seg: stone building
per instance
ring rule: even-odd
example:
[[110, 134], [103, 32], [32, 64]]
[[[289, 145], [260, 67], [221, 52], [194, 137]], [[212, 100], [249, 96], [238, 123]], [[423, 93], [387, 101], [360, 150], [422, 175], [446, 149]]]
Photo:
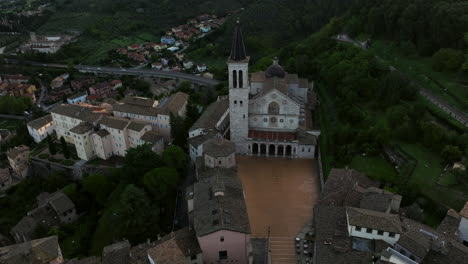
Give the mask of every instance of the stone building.
[[36, 228], [41, 226], [48, 230], [53, 226], [63, 224], [67, 224], [73, 222], [77, 219], [77, 215], [74, 203], [61, 191], [58, 191], [54, 193], [42, 193], [36, 198], [37, 202], [37, 207], [30, 211], [11, 229], [10, 233], [17, 243], [30, 241], [35, 236]]
[[21, 243], [0, 248], [0, 263], [5, 264], [32, 264], [30, 263], [39, 264], [59, 264], [64, 262], [64, 259], [62, 255], [57, 236], [51, 236], [47, 237], [38, 239], [27, 242]]
[[29, 171], [29, 160], [30, 148], [26, 146], [22, 145], [17, 147], [16, 147], [7, 151], [7, 156], [9, 163], [15, 174], [16, 174], [24, 178], [28, 175]]
[[[203, 144], [210, 138], [214, 136], [229, 137], [235, 146], [236, 153], [244, 155], [276, 157], [301, 158], [315, 159], [317, 141], [320, 131], [314, 129], [312, 117], [312, 113], [315, 108], [316, 100], [313, 83], [294, 74], [287, 73], [275, 58], [272, 65], [266, 71], [252, 73], [249, 77], [249, 58], [246, 53], [243, 37], [239, 23], [235, 29], [231, 52], [227, 62], [228, 66], [229, 86], [229, 97], [225, 99], [220, 99], [206, 110], [200, 119], [189, 131], [190, 153], [192, 160], [203, 155]], [[225, 134], [225, 127], [229, 128], [230, 135]], [[227, 100], [227, 110], [223, 108], [225, 100]]]

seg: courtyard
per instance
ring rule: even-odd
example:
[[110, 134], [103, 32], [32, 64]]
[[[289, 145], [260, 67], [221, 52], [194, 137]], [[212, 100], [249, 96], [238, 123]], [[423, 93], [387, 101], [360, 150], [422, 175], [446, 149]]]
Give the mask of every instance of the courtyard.
[[237, 157], [238, 173], [243, 186], [247, 207], [251, 229], [251, 237], [268, 237], [268, 230], [270, 227], [270, 237], [296, 237], [306, 223], [312, 219], [313, 209], [314, 205], [318, 202], [320, 191], [317, 166], [317, 161], [308, 159], [287, 159], [241, 156]]

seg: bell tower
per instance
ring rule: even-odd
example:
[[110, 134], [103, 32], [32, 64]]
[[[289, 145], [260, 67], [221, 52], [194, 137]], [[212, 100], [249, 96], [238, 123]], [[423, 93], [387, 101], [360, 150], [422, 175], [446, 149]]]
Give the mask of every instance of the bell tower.
[[250, 87], [248, 75], [248, 70], [249, 58], [246, 54], [243, 37], [239, 21], [237, 21], [234, 32], [234, 36], [231, 49], [231, 52], [227, 62], [228, 66], [229, 86], [230, 135], [230, 139], [235, 144], [237, 153], [243, 154], [247, 153], [247, 149], [246, 140], [248, 136], [248, 113], [249, 95]]

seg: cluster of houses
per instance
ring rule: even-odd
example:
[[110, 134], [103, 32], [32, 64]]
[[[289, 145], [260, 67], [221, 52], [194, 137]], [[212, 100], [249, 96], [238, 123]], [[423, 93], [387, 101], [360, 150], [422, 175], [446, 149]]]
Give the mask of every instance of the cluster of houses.
[[86, 102], [87, 100], [92, 101], [115, 97], [118, 93], [117, 89], [123, 86], [122, 80], [114, 80], [95, 83], [95, 79], [91, 77], [81, 77], [68, 82], [70, 77], [68, 73], [65, 73], [53, 79], [50, 84], [51, 90], [47, 92], [46, 101], [53, 102], [61, 100], [65, 97], [67, 97], [67, 103], [75, 103]]
[[105, 160], [115, 155], [120, 156], [125, 156], [126, 152], [131, 148], [145, 144], [150, 144], [155, 152], [161, 153], [171, 138], [171, 128], [170, 121], [171, 115], [184, 117], [186, 113], [186, 107], [188, 100], [188, 95], [180, 91], [163, 99], [159, 102], [151, 99], [139, 97], [127, 97], [118, 102], [113, 99], [107, 99], [102, 103], [95, 105], [84, 103], [61, 104], [50, 110], [51, 114], [32, 121], [27, 124], [29, 133], [38, 143], [54, 132], [58, 138], [64, 138], [66, 142], [75, 145], [78, 157], [83, 160], [88, 160], [98, 157]]
[[225, 18], [217, 18], [215, 15], [203, 14], [189, 20], [184, 24], [174, 27], [170, 30], [166, 31], [166, 35], [161, 38], [161, 43], [168, 44], [174, 44], [175, 41], [178, 40], [188, 41], [194, 38], [198, 38], [202, 37], [207, 33], [221, 26], [225, 22]]
[[40, 194], [36, 197], [36, 207], [30, 211], [11, 229], [10, 233], [16, 243], [22, 243], [30, 241], [36, 236], [36, 230], [40, 227], [46, 230], [50, 230], [51, 227], [74, 222], [78, 218], [74, 204], [66, 194], [59, 190], [59, 191], [52, 193], [45, 192]]
[[36, 101], [35, 93], [36, 89], [35, 85], [29, 83], [29, 77], [20, 74], [15, 75], [0, 75], [0, 96], [13, 96], [18, 97], [20, 96], [29, 97], [33, 103]]
[[[160, 38], [160, 43], [149, 42], [141, 44], [133, 44], [125, 48], [120, 48], [116, 50], [117, 54], [125, 56], [133, 62], [138, 64], [142, 64], [146, 63], [155, 56], [158, 58], [158, 61], [152, 63], [152, 68], [155, 68], [159, 70], [170, 70], [174, 71], [193, 70], [195, 65], [189, 61], [185, 61], [182, 53], [174, 55], [179, 63], [176, 65], [167, 65], [170, 58], [162, 56], [161, 52], [165, 50], [175, 53], [188, 47], [191, 40], [204, 37], [209, 32], [219, 27], [225, 22], [225, 18], [218, 18], [213, 15], [203, 14], [187, 21], [187, 24], [180, 25], [165, 32], [165, 35]], [[206, 72], [206, 66], [201, 64], [196, 66], [196, 72], [201, 73]]]
[[[190, 225], [182, 229], [174, 231], [156, 240], [132, 246], [126, 239], [104, 247], [101, 256], [67, 260], [62, 255], [56, 236], [30, 240], [30, 229], [39, 223], [37, 219], [46, 225], [69, 223], [77, 219], [73, 202], [60, 191], [51, 194], [43, 193], [37, 197], [37, 207], [29, 212], [11, 231], [17, 244], [0, 248], [0, 263], [18, 263], [117, 264], [123, 263], [130, 264], [155, 263], [163, 264], [242, 263], [267, 263], [270, 252], [264, 248], [259, 248], [252, 244], [249, 222], [242, 190], [242, 185], [236, 175], [235, 148], [233, 144], [226, 140], [219, 138], [212, 140], [207, 147], [203, 158], [197, 160], [197, 175], [198, 181], [187, 189], [187, 201]], [[401, 196], [379, 188], [379, 183], [354, 170], [344, 169], [332, 169], [322, 190], [318, 204], [314, 207], [311, 256], [307, 263], [331, 263], [420, 264], [465, 263], [468, 256], [468, 203], [458, 212], [450, 208], [444, 219], [437, 228], [432, 228], [409, 218], [400, 206], [402, 200]], [[210, 145], [222, 146], [225, 151], [220, 152], [217, 147], [211, 148]], [[254, 262], [259, 259], [264, 261]]]
[[460, 212], [449, 209], [443, 221], [435, 228], [429, 227], [410, 218], [405, 209], [400, 208], [401, 196], [379, 188], [379, 183], [354, 170], [342, 169], [332, 169], [322, 190], [319, 203], [315, 206], [313, 224], [315, 232], [315, 237], [312, 261], [317, 264], [340, 263], [390, 263], [413, 264], [423, 263], [427, 264], [444, 263], [465, 263], [468, 258], [468, 202]]

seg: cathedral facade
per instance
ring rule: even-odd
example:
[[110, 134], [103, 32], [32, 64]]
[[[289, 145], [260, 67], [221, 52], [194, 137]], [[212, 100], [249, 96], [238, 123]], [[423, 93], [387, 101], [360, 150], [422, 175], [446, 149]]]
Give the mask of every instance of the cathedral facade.
[[238, 23], [235, 29], [230, 57], [227, 62], [228, 66], [229, 86], [229, 109], [230, 139], [235, 145], [237, 154], [279, 157], [304, 158], [314, 158], [319, 131], [313, 129], [312, 114], [316, 101], [316, 96], [313, 90], [313, 83], [294, 74], [287, 73], [275, 58], [271, 66], [263, 72], [252, 73], [249, 78], [249, 58], [246, 54], [242, 33]]

